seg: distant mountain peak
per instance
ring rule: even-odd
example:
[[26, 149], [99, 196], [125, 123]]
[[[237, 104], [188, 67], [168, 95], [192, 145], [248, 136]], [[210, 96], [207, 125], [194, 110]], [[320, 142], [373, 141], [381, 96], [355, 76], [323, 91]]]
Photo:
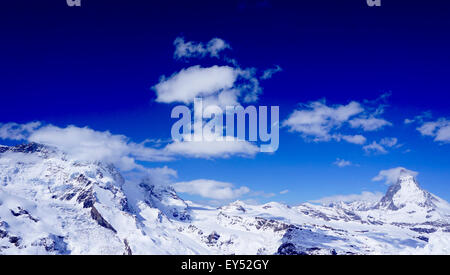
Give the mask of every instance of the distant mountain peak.
[[415, 206], [435, 208], [433, 201], [433, 195], [426, 191], [421, 188], [418, 183], [414, 176], [409, 173], [405, 170], [402, 170], [398, 179], [396, 183], [390, 186], [385, 195], [375, 207], [379, 209], [396, 210], [403, 208], [407, 206]]
[[228, 211], [235, 211], [245, 213], [247, 210], [247, 206], [244, 201], [237, 200], [233, 202], [232, 202], [227, 205], [222, 206], [218, 208], [219, 210]]
[[400, 170], [399, 179], [398, 177], [398, 182], [407, 181], [411, 181], [409, 180], [415, 181], [415, 179], [413, 175], [412, 176], [411, 172], [406, 169], [404, 169], [404, 168]]

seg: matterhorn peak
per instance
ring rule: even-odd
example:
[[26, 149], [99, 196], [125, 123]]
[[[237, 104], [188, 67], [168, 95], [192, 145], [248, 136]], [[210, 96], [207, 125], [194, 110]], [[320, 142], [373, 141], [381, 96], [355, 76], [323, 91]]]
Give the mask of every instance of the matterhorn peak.
[[423, 191], [420, 187], [414, 176], [409, 173], [405, 170], [401, 170], [400, 173], [399, 177], [396, 184], [393, 185], [398, 185], [398, 187], [408, 194], [410, 194], [418, 192], [423, 192]]
[[432, 201], [433, 196], [428, 192], [422, 189], [413, 175], [404, 169], [400, 171], [400, 174], [396, 183], [391, 185], [385, 195], [375, 207], [376, 208], [386, 209], [391, 210], [397, 210], [409, 206], [431, 207], [435, 206]]
[[399, 174], [398, 183], [412, 181], [416, 181], [413, 175], [409, 171], [405, 169], [401, 169]]

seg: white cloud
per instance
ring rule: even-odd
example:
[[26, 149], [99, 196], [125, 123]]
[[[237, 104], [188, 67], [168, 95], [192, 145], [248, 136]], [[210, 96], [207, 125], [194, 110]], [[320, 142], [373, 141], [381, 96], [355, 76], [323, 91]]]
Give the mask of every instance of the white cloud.
[[32, 122], [24, 124], [20, 124], [11, 122], [12, 123], [0, 124], [0, 139], [20, 140], [24, 140], [35, 130], [41, 126], [41, 122]]
[[177, 37], [174, 42], [175, 49], [174, 56], [175, 59], [187, 58], [200, 57], [205, 57], [207, 54], [211, 57], [219, 57], [220, 52], [226, 49], [231, 49], [230, 45], [223, 40], [219, 38], [214, 38], [209, 41], [206, 45], [200, 42], [193, 42], [191, 41], [185, 42], [184, 38], [180, 37]]
[[[202, 67], [198, 65], [183, 69], [173, 74], [169, 77], [162, 76], [158, 84], [152, 87], [156, 94], [156, 101], [162, 103], [173, 103], [178, 102], [191, 105], [197, 97], [202, 98], [204, 108], [207, 106], [216, 105], [223, 108], [227, 106], [234, 106], [257, 101], [262, 90], [255, 68], [240, 68], [235, 61], [224, 57], [225, 61], [230, 62], [230, 66], [220, 66]], [[162, 149], [170, 155], [178, 155], [196, 158], [227, 158], [235, 155], [247, 157], [253, 156], [260, 151], [259, 147], [250, 142], [238, 140], [232, 137], [223, 137], [226, 141], [192, 141], [188, 140], [174, 141]], [[218, 58], [220, 52], [231, 47], [226, 42], [218, 38], [213, 39], [206, 44], [194, 42], [187, 42], [179, 36], [174, 43], [176, 48], [174, 58], [204, 57], [208, 55]], [[265, 72], [262, 76], [267, 78], [282, 68], [276, 67]]]
[[207, 50], [210, 54], [210, 56], [215, 57], [219, 57], [219, 53], [224, 50], [227, 49], [231, 49], [231, 46], [223, 40], [219, 38], [214, 38], [208, 42], [206, 48]]
[[62, 150], [77, 160], [93, 161], [94, 160], [112, 163], [122, 170], [131, 170], [139, 167], [134, 160], [149, 161], [165, 161], [170, 160], [166, 152], [152, 148], [147, 147], [141, 144], [130, 142], [128, 138], [122, 135], [114, 135], [107, 131], [101, 132], [93, 130], [87, 127], [81, 128], [74, 126], [69, 126], [65, 128], [60, 128], [52, 125], [48, 125], [38, 129], [31, 133], [27, 140], [31, 142], [39, 143], [56, 147]]
[[70, 155], [73, 159], [88, 161], [102, 161], [114, 164], [123, 171], [143, 168], [135, 162], [138, 161], [145, 161], [154, 162], [171, 161], [174, 157], [179, 156], [198, 158], [228, 158], [232, 156], [252, 157], [261, 151], [257, 145], [247, 141], [242, 141], [234, 137], [223, 137], [223, 141], [219, 141], [214, 139], [204, 139], [204, 141], [174, 141], [161, 148], [154, 148], [146, 146], [148, 140], [141, 143], [136, 143], [132, 142], [125, 136], [112, 134], [108, 131], [102, 132], [91, 129], [87, 127], [82, 128], [71, 125], [65, 128], [49, 125], [43, 126], [39, 128], [40, 123], [19, 124], [10, 123], [0, 126], [0, 138], [14, 140], [25, 140], [29, 142], [34, 142], [56, 147]]
[[165, 147], [165, 151], [173, 154], [182, 155], [187, 157], [200, 158], [228, 158], [231, 156], [235, 155], [247, 157], [252, 157], [261, 151], [259, 147], [247, 141], [237, 139], [236, 137], [229, 137], [224, 137], [223, 141], [212, 140], [210, 141], [206, 140], [200, 141], [189, 141], [185, 140], [181, 141], [175, 141], [169, 144]]
[[196, 180], [185, 182], [180, 182], [173, 184], [174, 188], [177, 192], [190, 194], [191, 195], [198, 195], [207, 198], [219, 200], [228, 200], [237, 198], [250, 192], [249, 188], [244, 186], [239, 188], [235, 188], [233, 184], [225, 182], [221, 182], [213, 180], [203, 179]]
[[410, 124], [415, 122], [415, 120], [414, 119], [410, 119], [406, 118], [404, 121], [404, 124]]
[[352, 128], [361, 128], [365, 131], [373, 131], [381, 129], [385, 126], [390, 126], [393, 124], [385, 120], [373, 117], [369, 117], [371, 118], [356, 118], [349, 121], [350, 124]]
[[444, 124], [440, 122], [427, 122], [425, 123], [416, 129], [423, 135], [426, 136], [435, 136], [436, 134], [436, 130], [443, 126], [444, 126]]
[[172, 184], [177, 176], [177, 171], [166, 166], [154, 168], [146, 168], [139, 166], [138, 168], [133, 170], [127, 171], [122, 171], [122, 175], [130, 182], [138, 182], [145, 181], [152, 184], [160, 186], [168, 186]]
[[299, 110], [295, 110], [282, 125], [288, 127], [290, 131], [300, 133], [306, 138], [311, 137], [315, 141], [328, 141], [334, 137], [330, 132], [335, 129], [341, 127], [344, 122], [348, 121], [350, 117], [357, 115], [364, 111], [364, 110], [359, 103], [353, 101], [346, 105], [340, 105], [329, 107], [324, 102], [316, 101], [302, 106], [303, 108]]
[[436, 135], [435, 141], [448, 142], [450, 142], [450, 124], [444, 127], [441, 127], [438, 131]]
[[363, 147], [363, 150], [368, 154], [372, 153], [375, 154], [387, 154], [388, 152], [387, 148], [391, 148], [393, 147], [398, 148], [402, 146], [402, 144], [398, 144], [398, 139], [394, 137], [387, 137], [382, 139], [378, 142], [374, 141], [370, 144]]
[[279, 193], [283, 195], [284, 194], [286, 194], [290, 191], [286, 189], [287, 190], [283, 190], [279, 192]]
[[241, 69], [237, 68], [236, 70], [240, 73], [239, 74], [240, 77], [243, 81], [244, 82], [235, 87], [238, 90], [242, 93], [243, 101], [246, 103], [254, 102], [258, 100], [258, 97], [262, 90], [260, 86], [258, 78], [255, 77], [256, 73], [256, 69], [254, 68]]
[[372, 142], [372, 143], [363, 147], [363, 150], [367, 153], [383, 154], [387, 154], [388, 153], [386, 149], [381, 145], [379, 144], [375, 141]]
[[[161, 76], [159, 83], [152, 87], [157, 96], [156, 101], [162, 103], [171, 103], [178, 102], [187, 104], [191, 104], [196, 97], [202, 97], [206, 105], [217, 105], [221, 107], [238, 105], [257, 101], [262, 89], [260, 86], [260, 80], [257, 76], [257, 70], [254, 68], [241, 68], [235, 60], [227, 57], [223, 57], [224, 61], [228, 62], [231, 66], [220, 66], [216, 65], [209, 67], [194, 66], [180, 70], [169, 77]], [[231, 49], [230, 45], [220, 38], [214, 38], [205, 44], [200, 42], [187, 42], [181, 37], [177, 37], [174, 42], [176, 48], [174, 55], [175, 59], [196, 57], [204, 57], [208, 55], [212, 57], [218, 57], [221, 52], [226, 49]], [[277, 67], [267, 70], [262, 74], [261, 79], [266, 79], [271, 77], [275, 73], [282, 70], [278, 65]]]
[[373, 203], [378, 202], [383, 196], [384, 195], [380, 192], [371, 192], [365, 191], [360, 194], [338, 195], [331, 196], [322, 198], [317, 200], [311, 201], [313, 203], [318, 203], [326, 205], [328, 205], [332, 203], [342, 202], [346, 202], [363, 201]]
[[157, 95], [156, 102], [167, 103], [180, 102], [188, 104], [193, 102], [194, 98], [200, 96], [209, 96], [232, 88], [239, 74], [240, 73], [233, 68], [228, 66], [214, 66], [207, 68], [203, 68], [199, 66], [193, 66], [174, 74], [167, 79], [163, 76], [158, 84], [153, 87]]
[[[393, 124], [378, 116], [384, 113], [384, 110], [387, 105], [383, 103], [390, 94], [386, 93], [373, 101], [364, 100], [364, 105], [354, 100], [346, 105], [327, 105], [325, 100], [310, 102], [306, 104], [301, 104], [299, 109], [295, 110], [283, 123], [283, 126], [288, 127], [289, 131], [300, 133], [304, 139], [319, 142], [325, 142], [333, 140], [338, 141], [343, 140], [350, 143], [361, 145], [366, 144], [367, 138], [359, 133], [350, 133], [357, 130], [362, 131], [374, 131]], [[376, 144], [367, 145], [367, 150], [378, 149], [382, 149]]]
[[333, 164], [341, 168], [349, 166], [353, 165], [352, 164], [351, 162], [346, 160], [337, 158], [335, 162]]
[[278, 73], [276, 72], [281, 72], [282, 70], [282, 68], [280, 66], [276, 65], [275, 68], [271, 68], [264, 71], [262, 77], [261, 75], [261, 79], [265, 80], [268, 79], [272, 78], [273, 74]]
[[182, 70], [167, 78], [162, 76], [159, 83], [152, 87], [157, 96], [156, 101], [162, 103], [170, 103], [179, 102], [189, 104], [193, 102], [196, 97], [203, 97], [205, 104], [215, 104], [221, 106], [230, 106], [239, 105], [238, 98], [242, 98], [243, 102], [251, 102], [256, 101], [261, 90], [258, 79], [256, 78], [254, 69], [245, 69], [235, 68], [228, 66], [215, 66], [204, 68], [197, 65]]
[[366, 143], [367, 139], [363, 136], [361, 135], [340, 135], [335, 137], [338, 137], [335, 139], [339, 140], [339, 138], [341, 138], [346, 141], [350, 143], [361, 145]]
[[369, 111], [367, 116], [364, 117], [370, 117], [375, 117], [384, 114], [385, 110], [389, 105], [388, 106], [387, 99], [393, 94], [390, 92], [386, 92], [382, 94], [379, 97], [374, 100], [364, 100], [363, 102], [365, 103], [366, 107]]
[[430, 136], [434, 137], [434, 141], [439, 142], [443, 142], [445, 143], [450, 142], [450, 121], [444, 118], [441, 118], [436, 121], [426, 122], [424, 123], [419, 127], [417, 129], [422, 135], [426, 136]]
[[391, 137], [393, 138], [383, 138], [380, 142], [381, 145], [388, 147], [393, 147], [398, 144], [398, 140], [399, 139]]
[[23, 124], [10, 123], [3, 125], [0, 132], [4, 134], [1, 138], [13, 140], [21, 140], [29, 142], [34, 142], [58, 148], [66, 154], [72, 159], [80, 161], [99, 161], [112, 164], [116, 166], [128, 180], [135, 181], [145, 178], [152, 180], [155, 184], [166, 185], [172, 182], [172, 178], [177, 176], [177, 172], [165, 166], [160, 168], [147, 168], [137, 163], [137, 161], [168, 161], [172, 160], [172, 156], [166, 151], [145, 146], [145, 142], [140, 144], [132, 142], [126, 137], [122, 135], [114, 135], [107, 131], [103, 132], [96, 131], [86, 127], [82, 128], [74, 126], [70, 126], [62, 128], [51, 125], [42, 126], [38, 121], [31, 123]]
[[377, 176], [372, 179], [372, 181], [385, 181], [385, 183], [389, 185], [392, 184], [396, 183], [400, 176], [405, 174], [410, 175], [416, 177], [418, 174], [418, 172], [406, 169], [407, 168], [399, 167], [398, 167], [386, 170], [381, 170]]

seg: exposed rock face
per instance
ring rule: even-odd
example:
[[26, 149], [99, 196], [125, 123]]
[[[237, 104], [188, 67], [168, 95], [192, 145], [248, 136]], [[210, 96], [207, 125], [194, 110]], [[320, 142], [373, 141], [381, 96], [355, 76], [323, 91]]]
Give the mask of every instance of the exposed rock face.
[[220, 237], [220, 235], [215, 232], [215, 231], [213, 232], [209, 235], [206, 237], [206, 241], [208, 245], [212, 245], [216, 244]]
[[286, 242], [288, 243], [283, 243], [279, 248], [277, 252], [278, 255], [337, 255], [337, 252], [333, 249], [325, 249], [316, 247], [304, 248], [300, 248], [296, 247], [293, 243]]
[[174, 189], [170, 186], [159, 186], [144, 179], [138, 186], [143, 189], [146, 195], [146, 200], [151, 206], [161, 210], [163, 214], [170, 218], [174, 218], [181, 221], [186, 221], [190, 220], [189, 208], [185, 201], [179, 197]]
[[42, 238], [35, 242], [31, 244], [31, 246], [42, 247], [44, 247], [46, 252], [60, 254], [69, 254], [70, 252], [67, 248], [67, 244], [65, 241], [63, 236], [58, 236], [51, 234], [48, 235], [50, 236], [43, 238]]
[[113, 231], [115, 233], [117, 233], [117, 231], [105, 220], [94, 206], [92, 206], [91, 209], [91, 217], [101, 226], [107, 229], [109, 229]]

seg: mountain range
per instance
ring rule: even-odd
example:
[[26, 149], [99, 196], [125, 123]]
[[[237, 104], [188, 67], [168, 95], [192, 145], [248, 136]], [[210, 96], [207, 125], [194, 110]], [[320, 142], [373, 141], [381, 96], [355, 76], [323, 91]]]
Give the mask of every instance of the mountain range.
[[127, 181], [113, 165], [101, 162], [76, 161], [56, 148], [34, 143], [14, 146], [0, 146], [0, 254], [241, 254], [278, 254], [282, 255], [311, 254], [450, 254], [450, 203], [422, 189], [414, 177], [405, 171], [378, 202], [339, 202], [323, 205], [308, 203], [292, 206], [274, 202], [261, 205], [251, 205], [239, 200], [217, 208], [183, 200], [170, 185], [158, 183], [148, 177], [136, 182]]

